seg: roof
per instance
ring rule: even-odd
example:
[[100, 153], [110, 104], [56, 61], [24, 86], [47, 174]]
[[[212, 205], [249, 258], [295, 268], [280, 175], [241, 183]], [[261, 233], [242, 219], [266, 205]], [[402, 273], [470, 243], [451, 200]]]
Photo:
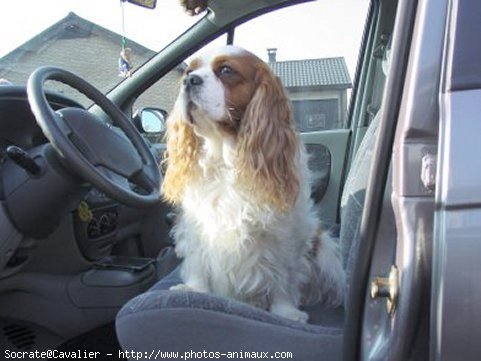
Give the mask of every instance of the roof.
[[[118, 66], [118, 61], [122, 43], [122, 36], [105, 28], [80, 17], [72, 12], [32, 38], [0, 59], [0, 78], [4, 78], [17, 85], [25, 84], [32, 72], [40, 66], [48, 64], [54, 66], [63, 67], [87, 80], [102, 92], [107, 92], [124, 79], [119, 77]], [[175, 68], [164, 77], [160, 85], [141, 97], [136, 104], [160, 104], [168, 110], [173, 106], [178, 86], [178, 80], [183, 70], [182, 64]], [[151, 50], [132, 40], [127, 39], [126, 46], [132, 49], [132, 60], [135, 67], [139, 66], [155, 55], [155, 51]], [[66, 85], [53, 81], [48, 87], [69, 97], [76, 100], [84, 106], [89, 106], [91, 101]]]
[[333, 58], [309, 59], [302, 60], [284, 61], [269, 62], [270, 67], [276, 75], [280, 77], [283, 83], [286, 88], [301, 87], [312, 87], [327, 86], [343, 88], [351, 88], [352, 84], [344, 57], [335, 57]]
[[[0, 62], [13, 62], [17, 61], [26, 53], [35, 51], [46, 46], [46, 42], [53, 41], [60, 39], [79, 38], [88, 38], [93, 34], [102, 36], [118, 43], [120, 48], [122, 36], [103, 27], [84, 19], [72, 12], [70, 12], [67, 16], [55, 23], [51, 26], [11, 52], [0, 58]], [[131, 48], [135, 52], [141, 54], [149, 54], [151, 57], [155, 52], [127, 38], [127, 46]]]

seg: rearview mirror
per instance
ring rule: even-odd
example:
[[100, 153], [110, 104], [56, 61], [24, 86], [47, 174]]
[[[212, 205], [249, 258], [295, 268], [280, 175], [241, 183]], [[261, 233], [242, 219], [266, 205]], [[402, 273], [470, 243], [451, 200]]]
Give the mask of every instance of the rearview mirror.
[[121, 0], [124, 2], [126, 1], [133, 4], [144, 7], [150, 9], [155, 9], [157, 0]]

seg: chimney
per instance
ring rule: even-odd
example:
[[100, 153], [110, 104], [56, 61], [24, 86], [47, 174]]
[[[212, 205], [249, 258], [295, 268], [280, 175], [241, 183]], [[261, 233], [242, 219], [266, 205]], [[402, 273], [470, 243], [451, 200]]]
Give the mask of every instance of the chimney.
[[276, 58], [277, 48], [269, 48], [267, 49], [268, 57], [268, 62], [270, 63], [274, 63], [276, 62]]

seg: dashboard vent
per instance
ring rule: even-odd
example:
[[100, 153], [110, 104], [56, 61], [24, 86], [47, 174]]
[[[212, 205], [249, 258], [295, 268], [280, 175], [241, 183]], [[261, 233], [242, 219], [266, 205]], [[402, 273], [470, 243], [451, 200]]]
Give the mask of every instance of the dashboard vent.
[[34, 349], [36, 336], [34, 331], [27, 327], [14, 324], [7, 324], [2, 329], [4, 337], [8, 340], [15, 349], [21, 351], [29, 351]]

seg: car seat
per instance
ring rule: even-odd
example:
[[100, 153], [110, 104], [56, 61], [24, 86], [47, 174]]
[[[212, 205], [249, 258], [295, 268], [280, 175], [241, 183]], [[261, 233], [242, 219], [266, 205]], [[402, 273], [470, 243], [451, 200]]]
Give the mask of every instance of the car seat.
[[[239, 358], [250, 359], [252, 355], [260, 356], [262, 351], [272, 355], [276, 352], [292, 352], [293, 358], [301, 360], [340, 360], [342, 356], [342, 349], [344, 314], [342, 307], [335, 309], [326, 309], [319, 305], [304, 308], [310, 315], [309, 324], [304, 324], [289, 320], [252, 306], [232, 300], [202, 293], [167, 290], [173, 285], [180, 283], [180, 273], [177, 269], [146, 292], [129, 301], [118, 313], [116, 321], [116, 328], [119, 341], [124, 350], [135, 350], [137, 357], [148, 359], [152, 352], [179, 352], [179, 355], [198, 357], [202, 354], [224, 358], [235, 355]], [[380, 117], [379, 111], [369, 126], [357, 152], [347, 178], [341, 201], [341, 220], [339, 240], [342, 252], [343, 264], [346, 269], [346, 296], [348, 292], [350, 275], [358, 248], [360, 223], [369, 171]]]

